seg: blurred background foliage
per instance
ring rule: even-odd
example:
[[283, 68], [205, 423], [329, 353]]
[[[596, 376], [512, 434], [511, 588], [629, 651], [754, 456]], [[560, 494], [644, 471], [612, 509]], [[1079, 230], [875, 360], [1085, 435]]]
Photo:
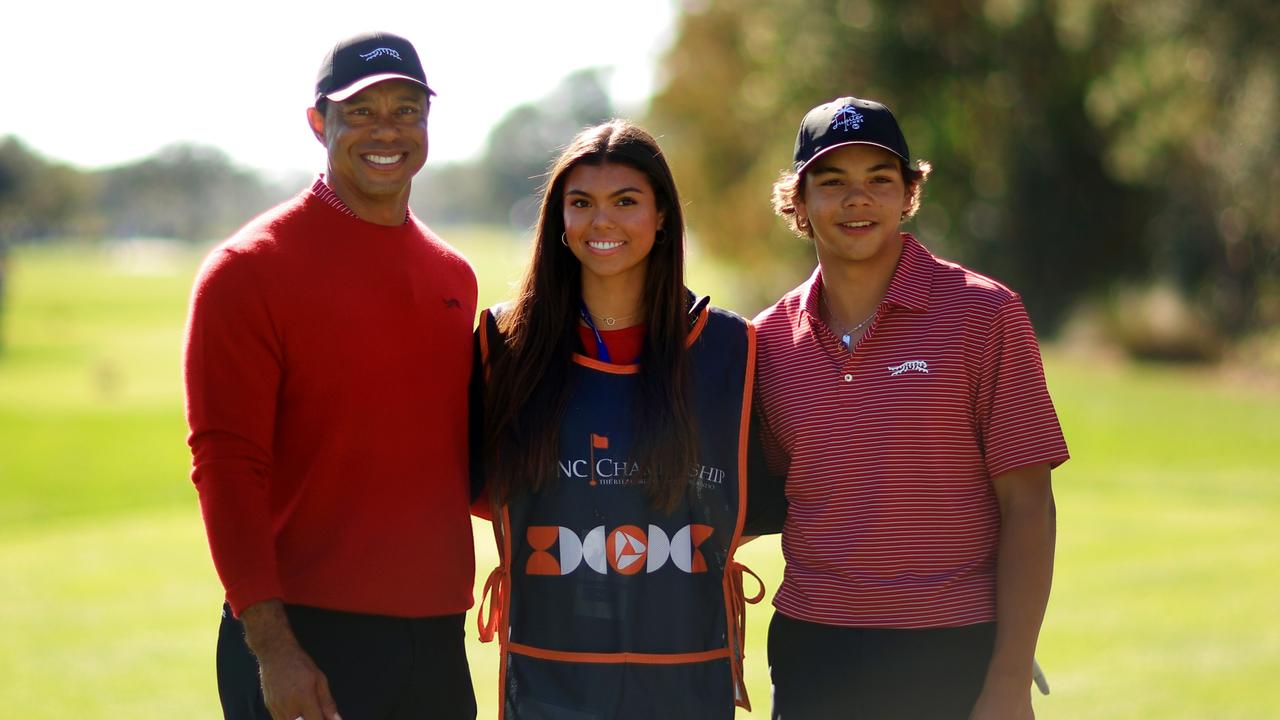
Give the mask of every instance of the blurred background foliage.
[[206, 146], [174, 145], [135, 163], [99, 170], [84, 170], [46, 160], [26, 147], [18, 138], [0, 138], [0, 239], [22, 243], [56, 241], [68, 238], [97, 239], [149, 237], [204, 242], [234, 230], [256, 211], [275, 203], [297, 191], [294, 183], [272, 183], [251, 170], [236, 167], [222, 151]]
[[[770, 184], [789, 163], [798, 119], [813, 105], [847, 94], [881, 99], [899, 115], [915, 156], [934, 164], [922, 213], [907, 227], [938, 253], [992, 275], [1021, 291], [1040, 332], [1047, 337], [1080, 331], [1140, 357], [1211, 361], [1280, 325], [1280, 144], [1280, 4], [1269, 0], [929, 0], [907, 3], [882, 0], [685, 0], [649, 109], [637, 118], [659, 136], [678, 176], [698, 249], [752, 282], [740, 290], [746, 306], [762, 307], [795, 284], [814, 263], [810, 244], [790, 237], [769, 210]], [[0, 259], [7, 244], [65, 238], [163, 237], [202, 242], [226, 236], [251, 215], [296, 191], [307, 178], [267, 178], [233, 165], [220, 150], [180, 144], [134, 164], [90, 172], [43, 160], [14, 138], [0, 139]], [[430, 167], [415, 183], [412, 202], [419, 215], [436, 225], [487, 224], [527, 232], [536, 217], [536, 195], [549, 159], [579, 128], [615, 115], [604, 68], [573, 72], [543, 100], [514, 107], [491, 132], [485, 152], [473, 161]]]
[[1053, 335], [1083, 306], [1101, 308], [1124, 330], [1123, 315], [1153, 308], [1181, 314], [1165, 339], [1137, 337], [1160, 328], [1130, 328], [1132, 351], [1176, 357], [1213, 355], [1219, 339], [1232, 339], [1280, 321], [1280, 210], [1273, 199], [1280, 186], [1280, 53], [1280, 5], [1270, 0], [938, 0], [906, 3], [866, 0], [704, 0], [686, 3], [677, 41], [666, 62], [667, 83], [652, 105], [652, 124], [665, 133], [683, 188], [697, 208], [689, 214], [702, 243], [762, 278], [762, 302], [794, 284], [790, 278], [770, 281], [772, 267], [813, 263], [807, 245], [792, 241], [767, 208], [769, 184], [789, 164], [798, 119], [812, 106], [843, 94], [873, 97], [888, 103], [903, 124], [913, 155], [934, 164], [925, 204], [912, 229], [937, 252], [979, 268], [1021, 290], [1040, 331]]

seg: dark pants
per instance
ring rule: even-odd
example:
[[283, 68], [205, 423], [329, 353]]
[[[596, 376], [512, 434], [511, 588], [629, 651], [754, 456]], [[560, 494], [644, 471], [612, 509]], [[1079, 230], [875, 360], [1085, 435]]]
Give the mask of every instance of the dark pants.
[[[298, 641], [325, 674], [342, 720], [470, 720], [476, 717], [476, 704], [464, 647], [463, 614], [413, 619], [346, 613], [286, 604], [285, 610]], [[245, 642], [243, 626], [224, 605], [217, 650], [217, 671], [220, 700], [226, 720], [271, 720], [262, 698], [257, 661]]]
[[796, 620], [775, 612], [769, 629], [768, 656], [773, 686], [773, 720], [847, 719], [940, 720], [966, 720], [981, 690], [993, 649], [995, 625], [990, 623], [954, 628], [907, 630], [838, 627]]

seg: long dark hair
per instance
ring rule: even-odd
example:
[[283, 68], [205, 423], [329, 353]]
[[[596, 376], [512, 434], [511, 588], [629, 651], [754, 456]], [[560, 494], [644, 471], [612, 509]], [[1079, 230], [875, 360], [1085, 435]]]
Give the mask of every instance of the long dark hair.
[[695, 431], [686, 400], [686, 342], [689, 331], [687, 296], [684, 281], [684, 226], [681, 206], [672, 173], [653, 136], [625, 120], [615, 120], [581, 131], [552, 164], [545, 183], [533, 253], [516, 297], [497, 319], [503, 344], [490, 350], [491, 365], [484, 398], [484, 448], [490, 486], [504, 502], [516, 493], [538, 490], [556, 475], [560, 423], [568, 402], [572, 356], [578, 345], [576, 329], [581, 298], [581, 264], [561, 240], [564, 230], [564, 185], [569, 171], [580, 165], [624, 164], [646, 174], [664, 218], [648, 259], [644, 286], [646, 337], [639, 361], [639, 394], [635, 408], [637, 443], [634, 452], [653, 505], [671, 510], [683, 496], [695, 455]]

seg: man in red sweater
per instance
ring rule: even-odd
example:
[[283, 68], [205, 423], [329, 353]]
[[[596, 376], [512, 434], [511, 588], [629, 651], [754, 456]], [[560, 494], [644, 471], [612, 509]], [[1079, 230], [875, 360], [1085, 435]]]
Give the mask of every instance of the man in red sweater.
[[225, 717], [286, 720], [385, 718], [474, 718], [475, 704], [463, 643], [463, 616], [471, 604], [474, 563], [468, 508], [467, 389], [472, 361], [471, 333], [476, 303], [475, 275], [465, 258], [438, 238], [408, 210], [411, 179], [426, 161], [430, 91], [414, 46], [395, 34], [367, 33], [338, 42], [322, 63], [308, 120], [314, 135], [328, 149], [327, 171], [297, 197], [261, 215], [209, 255], [195, 283], [187, 332], [185, 372], [193, 470], [212, 555], [227, 594], [218, 649], [219, 689]]

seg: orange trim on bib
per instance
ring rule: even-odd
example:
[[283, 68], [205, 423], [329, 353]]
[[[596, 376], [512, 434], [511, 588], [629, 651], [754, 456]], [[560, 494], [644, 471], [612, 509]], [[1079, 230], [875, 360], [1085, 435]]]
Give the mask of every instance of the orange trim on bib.
[[480, 349], [482, 364], [487, 365], [489, 353], [488, 342], [488, 320], [491, 313], [487, 309], [482, 312], [478, 325]]
[[[744, 372], [744, 380], [739, 433], [739, 472], [738, 514], [723, 580], [723, 586], [730, 648], [732, 652], [730, 657], [735, 693], [735, 704], [749, 711], [751, 707], [745, 681], [743, 664], [745, 656], [746, 618], [745, 605], [758, 603], [765, 595], [765, 585], [754, 572], [734, 560], [741, 538], [747, 507], [748, 465], [747, 446], [750, 441], [750, 426], [756, 357], [756, 338], [754, 326], [748, 320], [747, 325], [747, 354]], [[743, 573], [752, 574], [759, 586], [759, 591], [749, 599], [743, 596]]]
[[686, 341], [686, 347], [691, 347], [707, 324], [709, 316], [709, 307], [703, 307], [698, 317], [690, 331], [689, 335]]
[[499, 694], [498, 720], [505, 719], [507, 675], [510, 629], [510, 576], [508, 570], [512, 555], [510, 536], [510, 519], [507, 505], [499, 507], [494, 501], [495, 517], [493, 525], [495, 529], [495, 536], [501, 555], [501, 563], [498, 569], [502, 570], [500, 596], [497, 603], [491, 602], [491, 607], [495, 605], [500, 608], [497, 625], [497, 634], [500, 647]]
[[[574, 363], [596, 370], [608, 373], [621, 375], [636, 374], [641, 370], [639, 363], [627, 364], [619, 364], [607, 363], [584, 354], [575, 352], [570, 356]], [[707, 324], [709, 313], [708, 308], [703, 308], [693, 325], [686, 340], [686, 347], [691, 347]], [[754, 345], [752, 341], [750, 353], [754, 356]]]
[[640, 369], [640, 364], [618, 364], [608, 363], [577, 352], [572, 354], [572, 361], [580, 365], [596, 370], [613, 374], [637, 374]]
[[515, 643], [509, 643], [507, 647], [510, 652], [545, 660], [582, 663], [611, 664], [635, 664], [658, 665], [686, 664], [719, 660], [728, 658], [730, 654], [729, 647], [694, 653], [633, 653], [629, 652], [609, 653], [596, 653], [552, 650]]
[[[477, 608], [477, 617], [478, 635], [481, 642], [486, 643], [493, 641], [500, 628], [502, 605], [506, 595], [505, 580], [506, 569], [505, 564], [501, 564], [492, 570], [485, 583], [481, 598]], [[485, 608], [486, 599], [489, 603], [487, 612]]]

